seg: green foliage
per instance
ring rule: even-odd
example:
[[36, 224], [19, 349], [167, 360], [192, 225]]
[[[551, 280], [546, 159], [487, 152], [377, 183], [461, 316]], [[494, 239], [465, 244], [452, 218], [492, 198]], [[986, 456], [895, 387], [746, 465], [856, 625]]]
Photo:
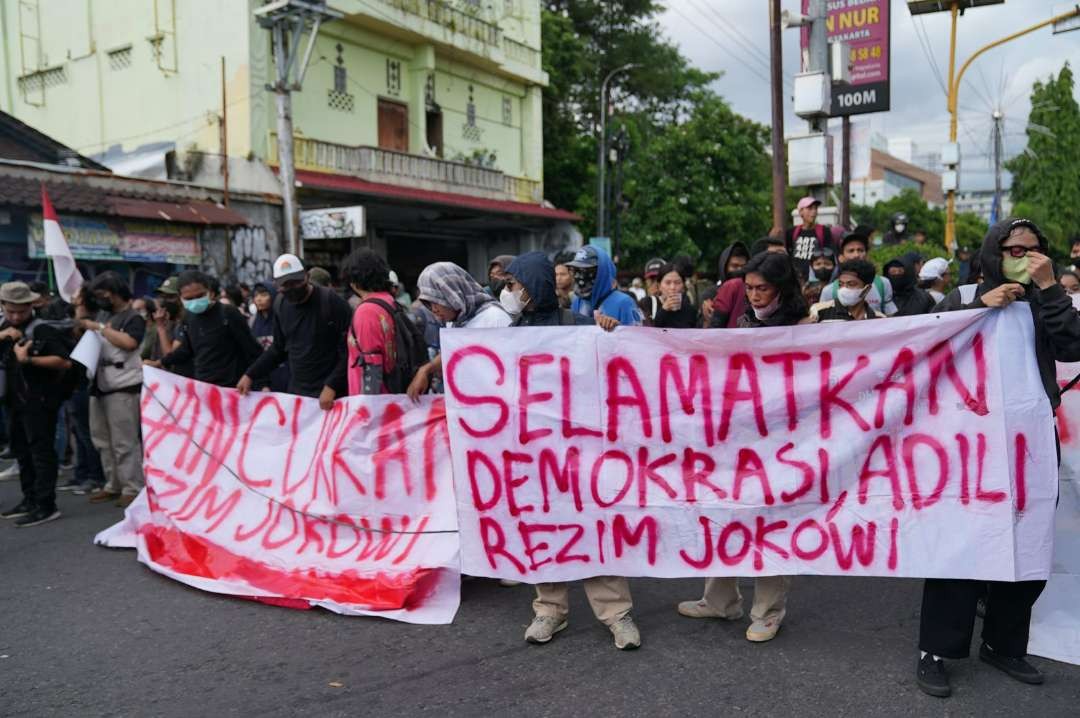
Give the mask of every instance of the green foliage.
[[936, 257], [943, 257], [948, 258], [948, 254], [942, 246], [935, 244], [928, 244], [918, 245], [913, 242], [906, 242], [894, 245], [879, 246], [871, 249], [870, 259], [881, 273], [885, 264], [912, 251], [917, 252], [926, 260]]
[[1050, 76], [1047, 81], [1033, 84], [1027, 130], [1027, 144], [1025, 152], [1004, 164], [1013, 175], [1011, 195], [1015, 205], [1014, 214], [1028, 217], [1037, 223], [1050, 240], [1052, 253], [1059, 256], [1067, 256], [1069, 235], [1080, 233], [1080, 204], [1077, 200], [1077, 192], [1080, 187], [1080, 107], [1074, 97], [1074, 79], [1069, 63], [1065, 64], [1057, 77]]
[[872, 206], [853, 205], [851, 212], [853, 221], [857, 224], [871, 225], [882, 235], [889, 231], [893, 215], [899, 211], [908, 215], [908, 234], [920, 230], [925, 231], [930, 242], [943, 242], [945, 215], [944, 211], [931, 208], [917, 191], [905, 188], [901, 193], [887, 200], [879, 201]]

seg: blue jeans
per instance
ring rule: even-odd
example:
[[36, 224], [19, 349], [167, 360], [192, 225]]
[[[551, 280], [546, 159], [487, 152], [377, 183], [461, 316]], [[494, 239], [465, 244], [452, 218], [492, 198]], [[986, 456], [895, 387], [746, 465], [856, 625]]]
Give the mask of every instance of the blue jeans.
[[89, 388], [79, 388], [66, 403], [66, 408], [72, 418], [73, 430], [76, 442], [76, 464], [74, 474], [75, 480], [81, 483], [89, 483], [98, 488], [103, 487], [105, 483], [104, 473], [99, 455], [91, 440], [89, 417]]

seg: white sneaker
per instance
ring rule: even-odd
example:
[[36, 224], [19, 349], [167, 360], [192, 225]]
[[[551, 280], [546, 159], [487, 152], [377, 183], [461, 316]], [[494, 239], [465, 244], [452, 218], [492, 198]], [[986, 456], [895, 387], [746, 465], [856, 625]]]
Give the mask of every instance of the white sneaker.
[[724, 614], [715, 610], [703, 599], [693, 601], [685, 601], [679, 603], [677, 609], [679, 614], [686, 617], [695, 618], [718, 618], [726, 620], [737, 620], [743, 617], [743, 612], [741, 608], [731, 614]]
[[767, 620], [754, 620], [746, 632], [746, 639], [753, 642], [765, 642], [773, 639], [779, 630], [781, 625], [780, 621], [775, 619]]
[[566, 620], [558, 618], [554, 616], [542, 615], [540, 616], [535, 616], [525, 633], [525, 640], [530, 643], [537, 644], [544, 644], [548, 642], [553, 638], [555, 634], [565, 629], [568, 624]]
[[499, 584], [504, 587], [512, 587], [522, 585], [522, 582], [511, 579], [504, 579], [499, 579]]
[[609, 626], [609, 630], [613, 633], [616, 648], [623, 650], [629, 650], [639, 648], [641, 644], [641, 640], [640, 633], [634, 622], [633, 618], [628, 614]]
[[19, 477], [20, 473], [18, 462], [14, 462], [8, 467], [0, 471], [0, 481], [12, 480]]

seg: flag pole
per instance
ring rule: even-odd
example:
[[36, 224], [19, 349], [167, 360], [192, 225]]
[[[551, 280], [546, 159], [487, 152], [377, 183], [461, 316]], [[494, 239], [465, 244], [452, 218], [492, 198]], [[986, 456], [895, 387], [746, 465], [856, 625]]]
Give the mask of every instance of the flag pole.
[[53, 261], [51, 257], [47, 257], [48, 283], [50, 294], [56, 294], [56, 287], [53, 264]]

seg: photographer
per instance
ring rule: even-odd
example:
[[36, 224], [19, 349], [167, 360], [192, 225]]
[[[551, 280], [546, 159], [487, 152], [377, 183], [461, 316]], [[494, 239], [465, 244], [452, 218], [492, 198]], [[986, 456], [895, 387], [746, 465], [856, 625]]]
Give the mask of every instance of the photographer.
[[5, 317], [0, 325], [0, 359], [4, 372], [4, 400], [10, 423], [11, 448], [18, 461], [23, 499], [18, 505], [0, 514], [0, 518], [15, 519], [16, 527], [32, 527], [60, 518], [55, 499], [58, 462], [54, 441], [59, 409], [65, 398], [61, 375], [72, 366], [58, 329], [35, 322], [33, 303], [40, 298], [23, 282], [10, 282], [0, 286], [0, 301]]

